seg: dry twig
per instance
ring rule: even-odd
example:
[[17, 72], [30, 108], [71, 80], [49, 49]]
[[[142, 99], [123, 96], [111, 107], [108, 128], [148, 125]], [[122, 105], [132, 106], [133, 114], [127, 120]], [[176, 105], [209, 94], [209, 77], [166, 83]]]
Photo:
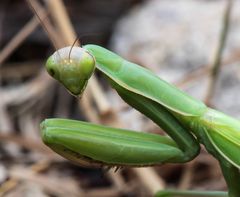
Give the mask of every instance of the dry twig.
[[222, 56], [226, 41], [228, 31], [229, 27], [231, 11], [233, 2], [232, 0], [227, 0], [227, 4], [226, 7], [222, 21], [222, 28], [219, 39], [219, 46], [218, 46], [216, 54], [214, 58], [213, 64], [211, 69], [210, 80], [205, 101], [208, 105], [211, 105], [211, 98], [213, 97], [217, 79], [219, 74], [220, 68], [222, 61]]

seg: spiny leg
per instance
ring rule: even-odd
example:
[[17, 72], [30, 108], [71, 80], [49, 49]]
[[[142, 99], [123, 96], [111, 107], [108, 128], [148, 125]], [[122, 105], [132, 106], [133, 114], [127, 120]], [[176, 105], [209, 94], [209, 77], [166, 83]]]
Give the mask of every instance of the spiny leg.
[[139, 167], [143, 166], [156, 165], [163, 163], [174, 162], [182, 162], [185, 158], [183, 160], [183, 153], [172, 139], [159, 135], [114, 128], [108, 127], [101, 125], [96, 125], [86, 122], [63, 119], [47, 119], [42, 124], [42, 138], [44, 142], [47, 145], [56, 152], [77, 164], [91, 166], [93, 165], [98, 167], [105, 166], [128, 166], [133, 167], [137, 166]]
[[177, 144], [182, 153], [180, 159], [173, 161], [168, 162], [176, 162], [181, 163], [186, 162], [191, 160], [199, 154], [200, 147], [198, 142], [192, 134], [182, 126], [178, 120], [165, 108], [159, 104], [147, 98], [127, 90], [110, 80], [113, 87], [118, 93], [124, 101], [142, 113], [148, 117], [165, 131]]

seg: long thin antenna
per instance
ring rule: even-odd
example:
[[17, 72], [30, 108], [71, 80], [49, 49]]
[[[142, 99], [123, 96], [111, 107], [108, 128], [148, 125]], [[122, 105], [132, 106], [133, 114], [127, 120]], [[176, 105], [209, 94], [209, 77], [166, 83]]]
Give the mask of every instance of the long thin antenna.
[[70, 62], [70, 57], [72, 50], [74, 46], [77, 42], [79, 39], [79, 37], [77, 37], [74, 41], [70, 49], [68, 57], [68, 58]]
[[45, 25], [43, 20], [45, 19], [41, 19], [41, 18], [34, 7], [31, 1], [32, 0], [26, 0], [27, 3], [30, 8], [35, 15], [39, 20], [44, 30], [47, 34], [52, 43], [52, 44], [55, 49], [55, 50], [59, 50], [58, 49], [57, 45], [58, 46], [56, 42], [50, 35], [51, 35], [48, 29]]

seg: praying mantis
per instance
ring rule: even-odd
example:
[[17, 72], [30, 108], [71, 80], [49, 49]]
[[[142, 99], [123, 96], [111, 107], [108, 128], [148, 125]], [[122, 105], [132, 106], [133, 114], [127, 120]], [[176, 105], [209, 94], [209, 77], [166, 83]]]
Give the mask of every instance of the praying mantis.
[[203, 144], [208, 152], [218, 160], [228, 187], [229, 192], [217, 192], [165, 190], [157, 192], [156, 196], [162, 197], [183, 196], [240, 197], [240, 154], [240, 121], [208, 107], [203, 103], [195, 99], [171, 85], [161, 79], [149, 70], [126, 60], [114, 53], [100, 46], [90, 44], [80, 47], [71, 46], [59, 49], [49, 57], [46, 63], [46, 70], [52, 77], [64, 85], [67, 90], [72, 94], [79, 97], [83, 94], [89, 80], [96, 69], [101, 72], [123, 100], [128, 104], [149, 118], [165, 131], [169, 136], [164, 136], [153, 134], [103, 126], [81, 121], [55, 118], [44, 120], [41, 124], [41, 136], [44, 143], [54, 151], [64, 157], [79, 165], [90, 167], [114, 166], [119, 167], [141, 167], [159, 165], [166, 163], [184, 163], [192, 160], [199, 154], [200, 148], [200, 144]]
[[212, 192], [178, 191], [171, 190], [158, 192], [155, 196], [219, 196], [240, 197], [240, 174], [239, 170], [240, 166], [240, 122], [235, 119], [208, 107], [203, 103], [191, 97], [173, 86], [162, 80], [152, 72], [136, 64], [130, 62], [122, 58], [116, 54], [100, 46], [90, 44], [80, 47], [66, 47], [58, 50], [48, 58], [46, 65], [47, 72], [54, 78], [64, 85], [71, 94], [78, 96], [82, 95], [87, 85], [87, 83], [95, 69], [99, 70], [108, 80], [112, 87], [125, 102], [149, 118], [165, 131], [171, 137], [166, 137], [155, 134], [137, 132], [121, 129], [108, 127], [75, 120], [59, 119], [46, 119], [41, 124], [41, 133], [43, 142], [57, 153], [79, 165], [94, 166], [140, 167], [158, 165], [165, 163], [184, 163], [190, 161], [199, 154], [200, 144], [203, 144], [208, 152], [218, 160], [229, 189], [229, 193], [223, 192]]

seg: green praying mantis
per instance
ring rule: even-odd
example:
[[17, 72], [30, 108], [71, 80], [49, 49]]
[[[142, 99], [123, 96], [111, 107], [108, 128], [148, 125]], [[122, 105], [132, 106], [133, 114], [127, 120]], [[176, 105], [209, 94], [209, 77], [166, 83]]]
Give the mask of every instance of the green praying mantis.
[[[81, 96], [86, 88], [88, 81], [96, 68], [106, 77], [111, 85], [117, 92], [124, 101], [152, 120], [167, 133], [170, 137], [153, 134], [108, 127], [101, 125], [97, 125], [85, 122], [65, 119], [46, 119], [41, 124], [41, 133], [43, 142], [57, 153], [77, 164], [92, 167], [112, 166], [121, 167], [140, 167], [158, 165], [165, 163], [184, 163], [193, 159], [199, 154], [200, 144], [204, 145], [207, 151], [211, 154], [218, 160], [228, 186], [229, 192], [207, 191], [190, 191], [164, 190], [157, 192], [156, 196], [162, 197], [183, 196], [240, 197], [240, 159], [239, 155], [240, 147], [240, 122], [222, 113], [207, 107], [205, 104], [189, 96], [175, 87], [162, 80], [150, 71], [136, 64], [127, 61], [110, 51], [97, 45], [86, 45], [82, 47], [76, 47], [72, 46], [59, 49], [47, 59], [46, 68], [50, 75], [65, 86], [70, 93], [76, 96]], [[29, 5], [40, 21], [45, 30], [49, 34], [47, 29], [36, 11], [32, 5], [31, 1], [27, 1]]]
[[230, 192], [214, 192], [180, 191], [169, 190], [157, 192], [156, 196], [213, 196], [217, 197], [221, 196], [240, 197], [240, 121], [208, 107], [203, 103], [191, 97], [173, 86], [162, 80], [152, 72], [138, 65], [128, 61], [108, 50], [99, 46], [90, 44], [82, 47], [66, 47], [58, 50], [47, 59], [46, 68], [50, 75], [61, 83], [74, 95], [79, 96], [83, 93], [88, 81], [95, 69], [99, 70], [108, 80], [111, 85], [125, 102], [149, 118], [165, 131], [170, 137], [103, 126], [80, 121], [64, 119], [46, 119], [41, 124], [41, 133], [43, 142], [57, 153], [79, 165], [94, 166], [140, 167], [158, 165], [165, 163], [184, 163], [193, 159], [199, 154], [200, 144], [203, 144], [208, 152], [218, 160]]

